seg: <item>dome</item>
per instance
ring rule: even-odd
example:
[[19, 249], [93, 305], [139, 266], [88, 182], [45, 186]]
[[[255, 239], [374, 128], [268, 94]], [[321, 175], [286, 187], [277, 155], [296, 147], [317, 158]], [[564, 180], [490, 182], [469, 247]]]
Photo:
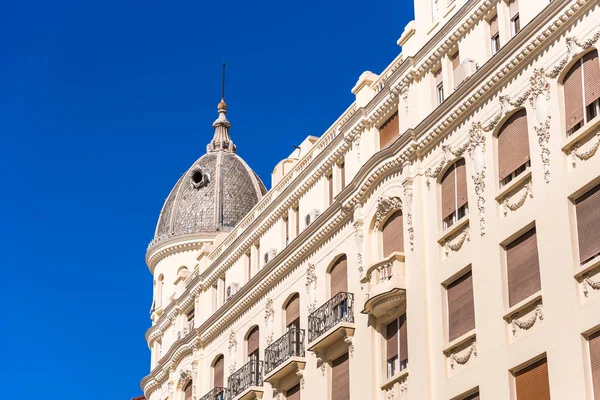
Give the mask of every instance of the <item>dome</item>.
[[219, 117], [214, 123], [215, 133], [213, 139], [207, 146], [207, 153], [200, 157], [177, 182], [165, 202], [159, 217], [154, 238], [150, 244], [151, 246], [177, 236], [200, 234], [212, 234], [230, 230], [253, 208], [266, 192], [266, 188], [256, 173], [235, 153], [236, 148], [229, 136], [230, 123], [226, 118], [226, 107], [219, 107]]

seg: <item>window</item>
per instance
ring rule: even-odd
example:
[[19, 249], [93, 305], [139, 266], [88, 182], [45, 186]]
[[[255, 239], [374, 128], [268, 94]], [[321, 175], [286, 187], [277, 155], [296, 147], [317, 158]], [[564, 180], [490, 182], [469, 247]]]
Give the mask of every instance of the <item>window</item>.
[[349, 363], [348, 352], [332, 361], [332, 389], [331, 400], [350, 400], [349, 368]]
[[156, 300], [156, 304], [158, 308], [162, 308], [164, 304], [163, 300], [164, 292], [164, 276], [161, 274], [158, 279], [158, 283], [156, 287], [157, 291], [155, 295]]
[[398, 113], [396, 112], [382, 125], [379, 127], [380, 149], [382, 149], [388, 146], [395, 141], [399, 134], [399, 124]]
[[330, 171], [326, 178], [327, 180], [328, 200], [328, 206], [330, 206], [333, 202], [334, 187], [333, 184], [333, 175], [332, 171]]
[[[347, 280], [347, 258], [344, 254], [336, 260], [329, 273], [330, 277], [330, 292], [331, 298], [340, 293], [345, 293], [348, 291]], [[337, 318], [342, 319], [348, 314], [348, 298], [345, 294], [338, 297], [340, 301], [334, 307], [334, 312]]]
[[496, 54], [500, 48], [500, 39], [498, 23], [498, 18], [495, 14], [489, 21], [490, 35], [491, 47], [491, 51], [492, 55]]
[[591, 367], [592, 382], [593, 392], [593, 400], [600, 400], [600, 331], [599, 331], [589, 336], [588, 340], [589, 346], [589, 351]]
[[195, 311], [193, 307], [188, 313], [187, 315], [187, 319], [188, 331], [190, 331], [194, 329], [194, 321]]
[[247, 337], [247, 349], [248, 361], [259, 361], [259, 329], [256, 325], [249, 333]]
[[395, 211], [386, 221], [383, 225], [382, 230], [383, 254], [384, 258], [389, 256], [395, 252], [404, 252], [403, 222], [403, 216], [402, 211]]
[[600, 114], [600, 66], [598, 58], [598, 51], [595, 50], [586, 54], [575, 63], [568, 72], [564, 79], [563, 83], [566, 127], [567, 135], [571, 135], [577, 131], [591, 120]]
[[300, 220], [299, 205], [298, 205], [294, 207], [295, 221], [295, 234], [296, 238], [299, 234], [300, 232]]
[[548, 373], [547, 362], [545, 358], [515, 373], [515, 378], [516, 400], [550, 400], [550, 395]]
[[387, 378], [390, 378], [406, 368], [407, 368], [408, 364], [407, 325], [406, 314], [403, 315], [386, 325]]
[[577, 228], [579, 251], [579, 256], [581, 265], [594, 258], [600, 254], [600, 184], [599, 184], [575, 200]]
[[455, 53], [450, 56], [450, 58], [452, 65], [454, 77], [454, 86], [457, 87], [462, 82], [460, 82], [458, 77], [457, 76], [458, 67], [460, 66], [460, 54], [458, 50]]
[[446, 172], [442, 178], [441, 183], [442, 211], [443, 230], [447, 229], [460, 219], [468, 214], [468, 205], [465, 162], [464, 159], [458, 159]]
[[508, 4], [509, 4], [510, 25], [511, 33], [511, 37], [513, 37], [521, 30], [519, 11], [518, 0], [510, 0]]
[[217, 310], [219, 305], [218, 304], [218, 289], [217, 285], [213, 285], [212, 287], [213, 297], [213, 312]]
[[442, 70], [441, 68], [434, 72], [434, 76], [436, 88], [436, 98], [437, 104], [438, 106], [442, 104], [444, 100], [444, 92], [443, 83]]
[[526, 170], [530, 165], [530, 154], [529, 149], [527, 115], [525, 109], [522, 109], [513, 114], [502, 126], [499, 131], [497, 136], [498, 144], [498, 155], [499, 171], [500, 187], [504, 186]]
[[286, 306], [286, 326], [288, 330], [295, 328], [299, 329], [300, 325], [300, 299], [298, 294], [296, 293], [291, 298]]
[[219, 355], [216, 359], [213, 364], [213, 388], [224, 388], [224, 359], [223, 355]]
[[449, 335], [449, 343], [474, 329], [475, 325], [474, 305], [472, 283], [472, 273], [471, 270], [448, 285], [447, 286], [448, 331]]
[[287, 215], [283, 217], [283, 219], [285, 230], [285, 245], [287, 246], [289, 243], [289, 219]]
[[540, 274], [536, 233], [536, 229], [533, 228], [506, 246], [506, 254], [509, 302], [509, 308], [515, 305], [541, 290]]
[[247, 272], [248, 282], [252, 277], [252, 262], [251, 251], [245, 254], [246, 263], [247, 267]]
[[192, 400], [192, 381], [190, 380], [186, 385], [184, 389], [184, 399], [187, 400]]
[[340, 174], [341, 189], [342, 191], [344, 187], [345, 189], [345, 161], [343, 161], [339, 164]]

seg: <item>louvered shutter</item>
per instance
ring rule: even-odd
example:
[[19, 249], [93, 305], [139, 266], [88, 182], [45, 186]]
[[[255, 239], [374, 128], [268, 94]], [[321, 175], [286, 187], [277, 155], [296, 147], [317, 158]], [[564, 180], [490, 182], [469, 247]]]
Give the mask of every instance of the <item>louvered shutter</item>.
[[447, 286], [448, 307], [449, 337], [450, 342], [463, 335], [475, 328], [475, 322], [474, 307], [472, 285], [472, 274], [470, 271]]
[[406, 314], [402, 314], [398, 320], [399, 327], [398, 331], [399, 339], [399, 359], [401, 364], [408, 360], [408, 354], [407, 321]]
[[515, 383], [517, 396], [517, 400], [550, 400], [550, 396], [548, 372], [546, 359], [543, 359], [520, 371], [515, 374]]
[[350, 400], [349, 367], [349, 363], [348, 352], [343, 355], [332, 362], [332, 393], [331, 400]]
[[512, 115], [504, 124], [500, 130], [498, 136], [498, 151], [499, 175], [500, 181], [504, 179], [524, 164], [528, 162], [530, 158], [528, 135], [527, 113], [524, 109]]
[[379, 128], [380, 140], [380, 148], [382, 149], [386, 147], [392, 143], [399, 135], [399, 124], [398, 113], [396, 112]]
[[508, 245], [506, 250], [509, 297], [509, 306], [511, 307], [542, 289], [541, 288], [538, 252], [535, 227]]
[[394, 252], [404, 252], [403, 223], [403, 216], [401, 211], [397, 211], [391, 216], [388, 219], [383, 226], [382, 230], [383, 248], [383, 254], [385, 258]]
[[286, 400], [300, 400], [300, 386], [299, 384], [286, 391]]
[[342, 255], [336, 262], [331, 270], [330, 274], [331, 296], [332, 297], [341, 292], [347, 292], [347, 257]]
[[248, 349], [248, 356], [249, 356], [255, 351], [259, 349], [259, 328], [255, 326], [251, 332], [248, 337], [247, 341]]
[[300, 304], [299, 294], [295, 294], [289, 302], [286, 308], [286, 326], [288, 326], [300, 317]]
[[461, 400], [478, 400], [480, 399], [479, 392], [477, 392], [468, 396]]
[[456, 169], [456, 196], [457, 194], [456, 202], [457, 200], [456, 208], [457, 210], [463, 206], [468, 203], [467, 185], [465, 159], [460, 159], [455, 163]]
[[511, 19], [518, 14], [519, 11], [518, 0], [510, 0], [509, 3], [509, 11], [510, 17]]
[[495, 15], [489, 20], [490, 28], [490, 33], [491, 37], [494, 37], [499, 32], [498, 23], [498, 19], [497, 15]]
[[441, 183], [442, 210], [442, 219], [446, 219], [450, 215], [456, 210], [455, 203], [455, 174], [456, 172], [453, 164], [446, 172], [442, 178]]
[[584, 119], [583, 116], [583, 100], [582, 77], [582, 66], [579, 60], [569, 71], [565, 77], [563, 85], [564, 95], [566, 130], [568, 131]]
[[600, 252], [600, 185], [597, 185], [582, 196], [576, 200], [576, 205], [577, 225], [580, 263], [583, 264], [595, 256]]
[[392, 359], [397, 356], [399, 351], [398, 346], [398, 332], [399, 334], [398, 325], [398, 319], [396, 319], [389, 323], [386, 327], [386, 357], [388, 361]]
[[584, 81], [585, 102], [586, 106], [591, 104], [600, 98], [600, 65], [598, 57], [598, 51], [594, 50], [583, 57], [584, 73]]
[[192, 400], [192, 381], [189, 381], [185, 387], [184, 392], [184, 399], [187, 400]]
[[591, 367], [592, 378], [593, 392], [593, 400], [600, 400], [600, 331], [595, 333], [589, 337], [589, 344]]
[[213, 388], [222, 387], [224, 387], [224, 360], [223, 356], [220, 356], [214, 364], [214, 371]]

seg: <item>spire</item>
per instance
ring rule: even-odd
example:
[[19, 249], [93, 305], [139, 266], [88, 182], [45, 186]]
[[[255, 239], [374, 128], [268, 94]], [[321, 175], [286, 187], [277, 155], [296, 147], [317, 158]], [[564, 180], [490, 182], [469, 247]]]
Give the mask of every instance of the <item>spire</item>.
[[221, 151], [235, 152], [236, 148], [231, 139], [229, 134], [230, 122], [226, 119], [227, 105], [225, 101], [225, 69], [226, 65], [223, 61], [222, 68], [222, 98], [218, 105], [218, 111], [219, 115], [213, 124], [215, 130], [213, 139], [207, 146], [207, 152], [213, 152], [223, 150]]

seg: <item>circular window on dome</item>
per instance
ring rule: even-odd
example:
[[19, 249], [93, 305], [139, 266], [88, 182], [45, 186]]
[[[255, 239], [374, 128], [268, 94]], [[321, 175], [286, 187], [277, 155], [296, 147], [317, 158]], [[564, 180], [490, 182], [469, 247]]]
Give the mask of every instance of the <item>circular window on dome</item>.
[[209, 182], [209, 175], [203, 172], [200, 168], [195, 168], [197, 169], [192, 170], [190, 174], [190, 178], [191, 184], [194, 188], [199, 189], [206, 186]]

